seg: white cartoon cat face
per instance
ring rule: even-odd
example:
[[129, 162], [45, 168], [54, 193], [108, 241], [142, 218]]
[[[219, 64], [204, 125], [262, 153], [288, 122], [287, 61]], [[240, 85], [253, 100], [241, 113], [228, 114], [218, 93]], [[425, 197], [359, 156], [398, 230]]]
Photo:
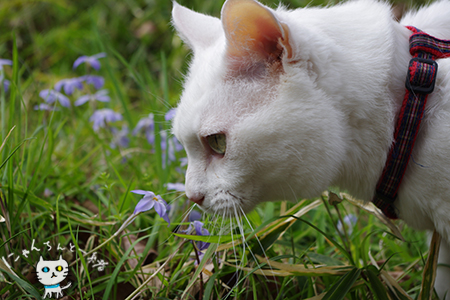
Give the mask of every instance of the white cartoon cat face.
[[57, 260], [43, 260], [42, 255], [36, 267], [37, 277], [40, 283], [47, 286], [57, 284], [64, 280], [67, 276], [68, 272], [68, 263], [61, 257]]
[[[317, 71], [320, 65], [314, 65], [315, 58], [306, 56], [315, 45], [313, 39], [299, 52], [301, 41], [294, 40], [287, 22], [281, 21], [274, 11], [253, 0], [228, 0], [223, 6], [221, 20], [197, 13], [174, 3], [173, 22], [181, 36], [193, 50], [194, 54], [173, 125], [173, 132], [185, 147], [188, 157], [188, 168], [186, 176], [186, 196], [210, 213], [235, 215], [250, 211], [259, 202], [315, 196], [327, 187], [339, 168], [337, 158], [344, 150], [334, 137], [341, 136], [340, 115], [334, 112], [323, 90], [317, 87]], [[303, 38], [308, 39], [308, 30], [304, 30]], [[314, 168], [321, 165], [327, 168]]]

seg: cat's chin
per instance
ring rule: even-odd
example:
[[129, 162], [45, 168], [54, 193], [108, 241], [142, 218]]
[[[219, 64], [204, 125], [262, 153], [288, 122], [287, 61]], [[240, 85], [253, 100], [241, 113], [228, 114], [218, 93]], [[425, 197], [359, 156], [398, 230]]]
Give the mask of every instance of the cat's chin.
[[211, 215], [226, 217], [239, 217], [251, 211], [255, 207], [250, 202], [240, 197], [234, 195], [230, 193], [227, 193], [221, 196], [223, 197], [218, 197], [211, 199], [206, 199], [203, 204], [199, 206], [203, 211]]
[[239, 208], [229, 207], [211, 207], [199, 206], [202, 210], [210, 215], [217, 216], [219, 216], [223, 218], [239, 218], [247, 213], [247, 211], [244, 211]]

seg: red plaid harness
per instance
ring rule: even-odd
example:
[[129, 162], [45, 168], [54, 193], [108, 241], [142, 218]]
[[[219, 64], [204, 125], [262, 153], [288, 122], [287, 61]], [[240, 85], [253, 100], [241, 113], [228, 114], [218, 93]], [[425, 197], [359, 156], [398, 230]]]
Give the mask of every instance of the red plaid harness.
[[414, 27], [408, 26], [407, 28], [413, 32], [410, 38], [410, 52], [413, 57], [410, 61], [406, 81], [406, 91], [394, 133], [394, 142], [390, 149], [386, 163], [382, 174], [377, 184], [376, 193], [372, 201], [377, 207], [381, 209], [386, 216], [392, 219], [398, 218], [396, 209], [394, 205], [400, 185], [407, 167], [420, 125], [423, 115], [428, 95], [434, 90], [435, 83], [438, 66], [435, 60], [441, 58], [450, 57], [450, 40], [441, 40], [433, 37], [421, 31]]

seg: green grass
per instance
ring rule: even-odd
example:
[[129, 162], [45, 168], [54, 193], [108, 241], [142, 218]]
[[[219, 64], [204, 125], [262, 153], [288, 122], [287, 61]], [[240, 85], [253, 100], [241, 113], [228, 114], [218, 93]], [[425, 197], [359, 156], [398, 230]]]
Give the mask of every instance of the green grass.
[[[212, 243], [198, 267], [192, 242], [175, 234], [176, 227], [188, 225], [185, 217], [192, 207], [182, 193], [167, 190], [165, 183], [184, 182], [184, 168], [179, 159], [186, 156], [183, 151], [177, 152], [175, 162], [163, 161], [160, 131], [170, 131], [170, 124], [163, 117], [177, 102], [181, 89], [182, 75], [186, 70], [189, 53], [170, 27], [171, 2], [135, 0], [71, 1], [34, 1], [10, 0], [0, 3], [0, 28], [7, 28], [0, 32], [0, 58], [13, 59], [13, 66], [4, 66], [5, 76], [12, 83], [7, 93], [0, 87], [0, 215], [5, 219], [0, 225], [0, 262], [0, 294], [2, 299], [40, 299], [45, 289], [37, 280], [34, 268], [41, 254], [46, 260], [57, 259], [61, 253], [70, 265], [68, 280], [73, 284], [63, 293], [75, 299], [131, 299], [131, 295], [139, 294], [142, 299], [219, 299], [228, 295], [228, 299], [344, 299], [410, 299], [398, 292], [396, 297], [386, 286], [387, 276], [395, 278], [399, 287], [413, 299], [418, 299], [428, 250], [426, 233], [416, 232], [397, 222], [405, 241], [398, 240], [378, 218], [346, 200], [336, 205], [329, 204], [327, 194], [319, 199], [316, 207], [286, 222], [287, 218], [317, 199], [296, 203], [265, 203], [240, 221], [215, 219], [205, 215], [203, 221], [213, 237], [199, 238]], [[51, 88], [59, 80], [83, 75], [87, 73], [104, 76], [112, 101], [67, 108], [57, 105], [59, 112], [37, 111], [33, 107], [44, 101], [38, 96], [41, 90]], [[110, 126], [134, 128], [141, 118], [153, 112], [157, 128], [154, 146], [149, 144], [143, 134], [131, 135], [128, 147], [111, 147], [113, 136], [108, 129], [93, 130], [89, 119], [95, 109], [110, 108], [122, 114], [124, 119]], [[121, 226], [130, 218], [140, 197], [129, 192], [135, 189], [150, 190], [162, 196], [171, 206], [169, 227], [153, 210], [140, 214], [125, 228]], [[100, 59], [102, 66], [99, 71], [81, 66], [72, 70], [73, 60], [82, 55], [91, 55], [106, 52], [108, 57]], [[218, 16], [222, 3], [218, 1], [178, 1], [198, 11]], [[357, 216], [353, 230], [340, 233], [335, 226], [347, 215]], [[292, 0], [292, 7], [303, 6], [308, 2]], [[241, 241], [244, 237], [246, 244], [233, 245], [230, 240]], [[93, 266], [103, 261], [107, 263], [102, 270]], [[81, 92], [70, 97], [73, 102]], [[93, 87], [84, 87], [92, 93]], [[262, 259], [265, 254], [271, 261]]]

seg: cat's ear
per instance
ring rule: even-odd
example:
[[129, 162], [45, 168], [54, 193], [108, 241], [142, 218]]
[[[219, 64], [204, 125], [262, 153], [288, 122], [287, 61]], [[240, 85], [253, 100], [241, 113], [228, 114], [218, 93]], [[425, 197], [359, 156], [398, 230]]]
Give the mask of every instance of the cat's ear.
[[272, 60], [279, 59], [284, 51], [288, 59], [293, 57], [292, 49], [289, 38], [290, 33], [287, 25], [279, 21], [274, 15], [271, 10], [258, 2], [253, 0], [227, 0], [222, 9], [222, 13], [221, 18], [227, 41], [227, 54], [233, 58], [240, 59]]
[[222, 24], [218, 18], [213, 17], [198, 13], [180, 5], [174, 1], [173, 3], [172, 18], [172, 22], [178, 33], [185, 43], [187, 43], [191, 49], [195, 51], [199, 49], [207, 48], [220, 38], [223, 34]]
[[43, 261], [43, 257], [41, 255], [40, 258], [39, 262], [42, 262]]
[[63, 260], [62, 256], [61, 254], [59, 260]]

